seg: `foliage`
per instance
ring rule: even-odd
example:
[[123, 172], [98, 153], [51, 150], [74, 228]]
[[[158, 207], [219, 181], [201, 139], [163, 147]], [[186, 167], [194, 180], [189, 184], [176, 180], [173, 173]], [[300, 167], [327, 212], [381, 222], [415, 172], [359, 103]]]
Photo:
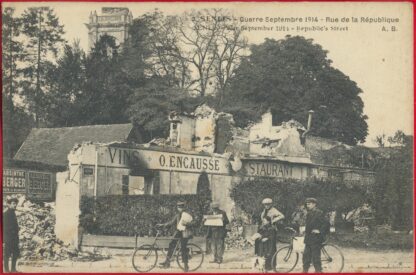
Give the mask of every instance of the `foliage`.
[[79, 46], [79, 41], [74, 41], [73, 45], [65, 45], [64, 47], [63, 56], [57, 60], [57, 66], [48, 75], [48, 80], [51, 84], [51, 88], [49, 92], [46, 96], [49, 103], [47, 110], [47, 118], [48, 126], [65, 127], [77, 125], [83, 120], [79, 117], [80, 109], [84, 108], [79, 103], [79, 99], [82, 95], [85, 89], [85, 82], [86, 82], [84, 66], [85, 58], [85, 54]]
[[357, 233], [335, 234], [330, 236], [330, 242], [343, 247], [348, 247], [380, 250], [381, 249], [392, 249], [409, 250], [413, 250], [413, 238], [414, 238], [413, 234], [388, 232], [384, 233], [376, 233], [372, 234], [364, 233]]
[[82, 197], [81, 202], [81, 207], [80, 224], [86, 232], [92, 234], [115, 235], [123, 235], [132, 236], [136, 234], [140, 236], [153, 236], [155, 232], [155, 225], [159, 223], [165, 223], [173, 218], [177, 201], [181, 200], [186, 202], [188, 211], [190, 211], [194, 218], [193, 225], [196, 235], [201, 235], [203, 230], [201, 227], [202, 216], [209, 209], [210, 197], [203, 195], [139, 195], [137, 196], [111, 196], [99, 197], [95, 199], [91, 197]]
[[178, 34], [175, 28], [175, 18], [166, 16], [161, 12], [157, 10], [145, 14], [134, 20], [132, 25], [129, 29], [130, 37], [127, 43], [127, 49], [141, 54], [141, 60], [146, 68], [146, 75], [156, 76], [167, 80], [170, 87], [178, 89], [187, 90], [190, 79], [190, 71], [182, 55], [182, 53], [178, 45], [179, 41]]
[[200, 99], [190, 96], [188, 90], [190, 72], [187, 64], [182, 57], [182, 53], [179, 48], [177, 33], [173, 31], [175, 18], [165, 16], [156, 10], [155, 12], [145, 14], [134, 20], [129, 32], [130, 36], [120, 56], [120, 66], [127, 79], [126, 83], [131, 90], [126, 107], [125, 113], [133, 123], [140, 125], [144, 130], [146, 135], [150, 138], [167, 135], [169, 126], [167, 119], [169, 113], [174, 110], [179, 112], [188, 111], [193, 111], [194, 106], [200, 103]]
[[114, 37], [106, 35], [102, 35], [95, 45], [90, 54], [85, 61], [85, 77], [86, 79], [83, 93], [78, 96], [77, 104], [82, 107], [79, 111], [79, 120], [84, 124], [104, 124], [123, 123], [128, 121], [125, 111], [127, 104], [127, 99], [131, 92], [131, 88], [128, 84], [128, 77], [121, 69], [118, 47]]
[[[368, 195], [361, 187], [354, 185], [347, 185], [342, 182], [334, 180], [320, 180], [312, 178], [303, 180], [288, 179], [284, 181], [280, 181], [264, 178], [256, 179], [245, 181], [232, 188], [230, 195], [238, 207], [251, 216], [254, 222], [259, 222], [258, 219], [262, 210], [262, 206], [261, 201], [267, 197], [272, 198], [275, 206], [287, 217], [291, 217], [296, 208], [304, 204], [304, 200], [308, 197], [315, 197], [318, 201], [318, 207], [325, 212], [336, 211], [345, 214], [362, 205], [366, 200]], [[285, 221], [291, 222], [289, 219]]]
[[133, 93], [129, 98], [127, 113], [132, 121], [143, 127], [147, 132], [151, 138], [159, 136], [167, 136], [169, 127], [168, 115], [172, 110], [191, 111], [192, 106], [199, 100], [187, 96], [182, 90], [170, 87], [167, 79], [155, 76], [146, 80], [143, 86], [135, 89]]
[[30, 116], [24, 112], [21, 107], [15, 106], [14, 99], [19, 91], [19, 79], [21, 73], [16, 64], [21, 61], [23, 56], [20, 54], [23, 49], [22, 43], [18, 38], [20, 32], [21, 20], [14, 15], [14, 8], [7, 7], [2, 12], [2, 80], [3, 90], [2, 94], [3, 118], [3, 155], [6, 157], [11, 158], [17, 150], [21, 143], [27, 135], [28, 131], [31, 126]]
[[[392, 225], [393, 229], [409, 229], [413, 227], [413, 182], [414, 178], [413, 173], [413, 136], [403, 136], [401, 130], [395, 134], [396, 140], [402, 140], [401, 146], [395, 147], [394, 150], [389, 150], [389, 154], [381, 166], [376, 167], [376, 181], [377, 183], [373, 201], [376, 211], [376, 219], [379, 224], [384, 223]], [[392, 148], [384, 147], [387, 150]], [[394, 137], [389, 138], [394, 140]]]
[[203, 97], [213, 91], [217, 92], [221, 103], [230, 78], [239, 64], [244, 53], [247, 48], [247, 40], [242, 34], [241, 28], [233, 19], [233, 15], [228, 10], [212, 8], [214, 9], [191, 10], [177, 17], [175, 30], [178, 34], [179, 42], [179, 46], [182, 52], [181, 56], [192, 71], [197, 72], [190, 76], [192, 77], [191, 87], [199, 96]]
[[370, 148], [364, 146], [360, 146], [348, 147], [344, 145], [338, 145], [326, 150], [321, 151], [317, 153], [319, 156], [321, 163], [327, 165], [334, 165], [344, 167], [353, 167], [374, 170], [382, 161], [381, 156], [375, 152]]
[[58, 17], [55, 15], [54, 10], [48, 7], [27, 8], [21, 17], [22, 26], [21, 33], [26, 36], [24, 47], [24, 59], [22, 71], [25, 77], [25, 84], [23, 88], [25, 99], [29, 109], [35, 116], [36, 125], [39, 126], [39, 123], [45, 119], [43, 111], [47, 105], [47, 100], [44, 100], [45, 96], [49, 90], [48, 84], [46, 80], [46, 76], [51, 70], [52, 62], [48, 59], [51, 57], [56, 57], [58, 53], [59, 47], [65, 41], [62, 37], [64, 33], [63, 25], [60, 25]]
[[354, 144], [365, 141], [368, 131], [367, 118], [363, 113], [363, 103], [359, 95], [363, 92], [356, 84], [340, 71], [331, 66], [332, 61], [327, 57], [327, 53], [319, 44], [315, 44], [312, 39], [308, 39], [298, 36], [292, 37], [288, 36], [282, 40], [267, 39], [261, 45], [251, 45], [251, 55], [243, 59], [231, 81], [224, 110], [233, 113], [239, 126], [246, 126], [249, 122], [248, 118], [257, 119], [270, 108], [273, 114], [275, 123], [294, 119], [306, 125], [308, 111], [312, 109], [315, 113], [311, 133], [319, 136], [335, 139], [348, 144]]
[[384, 133], [380, 135], [377, 135], [373, 141], [377, 144], [378, 147], [385, 147], [386, 141], [386, 136]]
[[[23, 57], [21, 53], [23, 49], [23, 45], [21, 41], [17, 40], [19, 35], [21, 26], [21, 19], [14, 17], [14, 8], [7, 7], [3, 10], [2, 15], [2, 73], [3, 93], [8, 93], [8, 100], [12, 100], [14, 95], [17, 93], [17, 87], [18, 83], [17, 79], [20, 74], [17, 68], [17, 62], [21, 61]], [[13, 103], [13, 102], [7, 101], [10, 109]]]
[[148, 13], [135, 20], [130, 32], [132, 36], [131, 40], [136, 41], [138, 37], [146, 50], [144, 59], [151, 74], [160, 77], [165, 77], [169, 79], [171, 87], [179, 88], [190, 94], [202, 97], [217, 92], [221, 100], [223, 92], [228, 85], [229, 79], [240, 62], [241, 57], [247, 48], [247, 42], [236, 22], [232, 20], [232, 15], [229, 11], [222, 9], [204, 9], [202, 10], [193, 10], [184, 13], [179, 16], [166, 16], [158, 10]]
[[4, 92], [2, 96], [3, 99], [2, 118], [3, 126], [2, 124], [3, 147], [3, 157], [8, 158], [12, 158], [26, 138], [34, 124], [33, 118], [21, 107], [7, 104], [8, 101], [7, 96]]

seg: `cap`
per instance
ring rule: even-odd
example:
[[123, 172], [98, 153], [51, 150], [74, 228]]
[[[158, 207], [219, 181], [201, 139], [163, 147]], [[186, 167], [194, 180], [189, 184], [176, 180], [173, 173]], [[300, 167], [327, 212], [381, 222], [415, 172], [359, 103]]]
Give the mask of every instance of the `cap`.
[[315, 203], [316, 204], [317, 203], [317, 199], [313, 198], [306, 198], [305, 203]]
[[211, 208], [218, 208], [219, 207], [219, 203], [215, 202], [213, 202], [210, 204]]
[[8, 198], [6, 201], [8, 204], [12, 204], [10, 203], [15, 202], [17, 204], [18, 203], [18, 199], [14, 197], [10, 197], [12, 198]]
[[263, 198], [262, 204], [271, 204], [273, 202], [271, 198], [265, 198], [264, 200]]
[[185, 206], [185, 202], [182, 201], [178, 201], [176, 205], [179, 206]]

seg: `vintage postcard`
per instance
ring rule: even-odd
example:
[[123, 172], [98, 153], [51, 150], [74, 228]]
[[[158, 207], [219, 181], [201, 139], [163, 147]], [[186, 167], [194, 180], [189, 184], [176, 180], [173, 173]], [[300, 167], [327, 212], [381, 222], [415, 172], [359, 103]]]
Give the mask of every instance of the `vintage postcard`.
[[164, 273], [193, 272], [203, 273], [414, 272], [413, 189], [413, 4], [405, 2], [278, 2], [176, 3], [146, 2], [2, 2], [3, 230], [3, 272], [67, 273], [72, 272]]

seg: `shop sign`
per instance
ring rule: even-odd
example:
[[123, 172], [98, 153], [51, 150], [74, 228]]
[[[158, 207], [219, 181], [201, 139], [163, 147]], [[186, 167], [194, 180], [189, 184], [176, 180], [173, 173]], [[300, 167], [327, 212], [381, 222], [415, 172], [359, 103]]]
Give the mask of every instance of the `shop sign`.
[[3, 169], [3, 194], [26, 194], [28, 198], [44, 200], [48, 200], [53, 198], [53, 177], [52, 173], [30, 171], [10, 168], [6, 168], [8, 169]]
[[292, 166], [284, 163], [274, 162], [249, 161], [247, 161], [244, 166], [247, 176], [269, 177], [284, 178], [292, 178]]
[[29, 198], [36, 199], [52, 199], [53, 195], [52, 174], [48, 173], [34, 172], [29, 171], [28, 174], [27, 195]]
[[208, 173], [225, 174], [229, 174], [229, 163], [227, 159], [222, 158], [181, 153], [175, 153], [145, 150], [125, 149], [110, 147], [108, 149], [107, 160], [113, 165], [124, 167], [128, 167], [129, 163], [137, 165], [144, 165], [146, 169], [180, 171], [193, 172], [200, 172], [204, 171]]
[[8, 169], [3, 169], [3, 193], [6, 194], [26, 193], [26, 171], [22, 170]]

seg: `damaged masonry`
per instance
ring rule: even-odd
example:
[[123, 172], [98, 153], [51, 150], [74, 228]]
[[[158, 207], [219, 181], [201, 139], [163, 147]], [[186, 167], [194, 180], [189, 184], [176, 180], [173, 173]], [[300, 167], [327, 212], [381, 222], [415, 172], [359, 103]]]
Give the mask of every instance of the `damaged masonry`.
[[[218, 202], [232, 219], [236, 219], [243, 214], [230, 196], [230, 190], [243, 181], [258, 178], [267, 178], [283, 181], [292, 179], [301, 180], [309, 178], [327, 179], [336, 176], [344, 182], [357, 182], [367, 186], [374, 182], [374, 175], [372, 171], [341, 164], [324, 161], [323, 156], [327, 150], [340, 147], [350, 148], [338, 142], [308, 135], [309, 130], [313, 124], [312, 112], [310, 112], [307, 128], [292, 119], [277, 126], [272, 124], [272, 113], [266, 112], [259, 121], [244, 129], [236, 127], [231, 114], [217, 112], [206, 105], [201, 105], [191, 114], [171, 112], [168, 118], [170, 125], [169, 136], [144, 143], [139, 131], [132, 124], [102, 125], [47, 129], [33, 129], [13, 160], [6, 163], [3, 183], [6, 193], [21, 197], [19, 207], [22, 211], [19, 219], [24, 228], [21, 235], [24, 259], [42, 258], [56, 260], [69, 258], [74, 260], [101, 259], [109, 256], [85, 252], [79, 252], [79, 248], [116, 246], [129, 247], [135, 243], [127, 237], [133, 233], [141, 223], [141, 235], [147, 236], [148, 224], [142, 224], [138, 217], [127, 217], [123, 231], [116, 229], [119, 225], [110, 225], [103, 222], [105, 215], [118, 216], [117, 211], [131, 211], [142, 204], [141, 199], [148, 201], [150, 197], [169, 196], [174, 200], [178, 196], [208, 196], [210, 200]], [[101, 211], [85, 203], [88, 199], [114, 197], [130, 198], [138, 201], [118, 208], [103, 203]], [[233, 241], [228, 241], [228, 246], [244, 247], [248, 245], [235, 227], [231, 233]], [[25, 209], [32, 209], [36, 215], [26, 215]], [[53, 226], [42, 232], [44, 222]], [[143, 214], [154, 215], [145, 206]], [[28, 229], [32, 224], [38, 224], [36, 230]], [[43, 207], [43, 201], [47, 201], [47, 207]], [[158, 211], [165, 211], [162, 205]], [[117, 235], [117, 241], [110, 241]], [[34, 245], [40, 249], [33, 250]], [[92, 224], [97, 227], [88, 227]]]
[[[318, 138], [305, 135], [309, 128], [305, 129], [301, 124], [293, 120], [283, 123], [279, 126], [273, 126], [270, 112], [263, 115], [261, 121], [245, 129], [235, 128], [232, 115], [217, 112], [203, 104], [190, 114], [178, 114], [173, 112], [169, 115], [170, 127], [170, 136], [166, 139], [157, 139], [145, 144], [117, 141], [106, 143], [85, 142], [74, 147], [68, 155], [69, 171], [57, 174], [57, 203], [56, 233], [59, 238], [66, 242], [76, 246], [81, 243], [78, 216], [81, 197], [99, 197], [113, 195], [190, 195], [209, 190], [212, 201], [217, 201], [231, 218], [238, 210], [230, 196], [230, 189], [245, 180], [260, 177], [274, 178], [279, 180], [292, 179], [305, 179], [312, 177], [324, 179], [332, 176], [334, 168], [339, 171], [345, 181], [359, 181], [367, 185], [374, 181], [374, 174], [370, 171], [358, 168], [329, 166], [313, 162], [313, 155], [317, 147], [330, 147], [334, 144]], [[200, 180], [207, 177], [207, 181]]]

